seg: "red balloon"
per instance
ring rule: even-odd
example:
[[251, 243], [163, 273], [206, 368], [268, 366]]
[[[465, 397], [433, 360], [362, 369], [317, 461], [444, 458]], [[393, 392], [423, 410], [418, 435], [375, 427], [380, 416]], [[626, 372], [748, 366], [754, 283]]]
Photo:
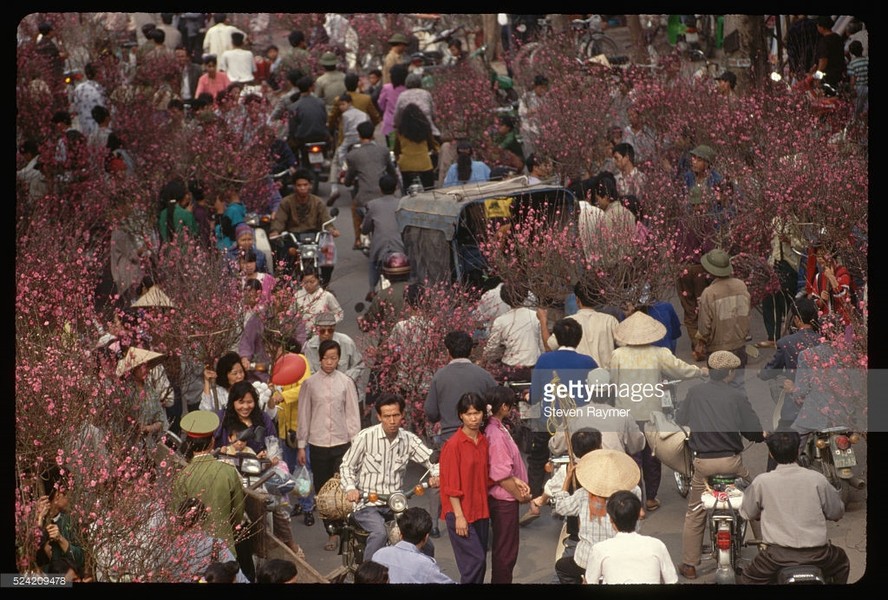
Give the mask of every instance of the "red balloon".
[[273, 367], [271, 380], [273, 384], [283, 386], [292, 384], [298, 382], [306, 372], [307, 366], [306, 360], [302, 355], [294, 353], [287, 353], [276, 361]]

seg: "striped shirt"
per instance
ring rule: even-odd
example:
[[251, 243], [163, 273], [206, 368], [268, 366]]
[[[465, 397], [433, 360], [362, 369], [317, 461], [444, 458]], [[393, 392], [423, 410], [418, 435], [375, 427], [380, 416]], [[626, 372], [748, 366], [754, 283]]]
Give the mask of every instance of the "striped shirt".
[[855, 87], [864, 86], [868, 86], [868, 57], [864, 56], [852, 58], [847, 65], [847, 73], [849, 77], [854, 77], [854, 83]]
[[[410, 461], [422, 464], [432, 470], [432, 475], [437, 476], [437, 465], [432, 465], [430, 459], [432, 452], [416, 434], [400, 428], [394, 440], [388, 439], [380, 423], [362, 430], [353, 438], [351, 446], [343, 457], [340, 472], [342, 488], [347, 492], [353, 489], [357, 489], [363, 492], [375, 492], [381, 494], [389, 494], [403, 489], [405, 472]], [[372, 503], [361, 502], [357, 509]], [[379, 500], [375, 505], [384, 505]]]

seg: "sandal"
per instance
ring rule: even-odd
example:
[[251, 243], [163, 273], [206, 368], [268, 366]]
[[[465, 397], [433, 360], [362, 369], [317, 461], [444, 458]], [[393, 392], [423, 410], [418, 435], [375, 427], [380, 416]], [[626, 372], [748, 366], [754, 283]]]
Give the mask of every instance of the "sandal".
[[754, 344], [755, 348], [775, 348], [776, 346], [776, 342], [771, 340], [764, 340], [766, 341], [761, 341]]
[[334, 551], [338, 549], [339, 543], [339, 535], [332, 535], [328, 540], [324, 547], [324, 551]]
[[647, 499], [645, 506], [646, 511], [651, 512], [656, 511], [660, 506], [660, 501], [656, 499]]

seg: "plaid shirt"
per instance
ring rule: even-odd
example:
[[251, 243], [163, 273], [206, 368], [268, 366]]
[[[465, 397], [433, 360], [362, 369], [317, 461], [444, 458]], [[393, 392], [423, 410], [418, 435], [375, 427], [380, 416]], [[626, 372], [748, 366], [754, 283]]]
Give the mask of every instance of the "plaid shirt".
[[[585, 489], [580, 488], [571, 494], [563, 490], [558, 490], [552, 495], [555, 503], [554, 511], [563, 516], [579, 516], [579, 541], [573, 557], [576, 564], [582, 566], [586, 564], [595, 543], [614, 537], [616, 533], [608, 514], [598, 518], [590, 518], [589, 494]], [[641, 488], [637, 486], [631, 491], [641, 499]]]

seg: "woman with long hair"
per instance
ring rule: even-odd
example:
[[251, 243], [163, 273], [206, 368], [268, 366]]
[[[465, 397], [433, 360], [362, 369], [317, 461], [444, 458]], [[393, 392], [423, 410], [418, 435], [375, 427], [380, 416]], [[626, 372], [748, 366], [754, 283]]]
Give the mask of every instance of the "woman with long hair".
[[434, 187], [435, 181], [435, 173], [431, 155], [439, 151], [439, 145], [433, 136], [431, 124], [425, 114], [419, 106], [411, 103], [405, 107], [397, 133], [394, 149], [396, 160], [402, 176], [402, 192], [406, 193], [407, 188], [418, 178], [424, 189], [430, 189]]
[[473, 182], [485, 182], [489, 180], [490, 176], [490, 167], [483, 162], [473, 159], [473, 147], [471, 142], [467, 140], [460, 140], [457, 145], [457, 160], [448, 170], [443, 183], [442, 187], [453, 185], [461, 185]]

